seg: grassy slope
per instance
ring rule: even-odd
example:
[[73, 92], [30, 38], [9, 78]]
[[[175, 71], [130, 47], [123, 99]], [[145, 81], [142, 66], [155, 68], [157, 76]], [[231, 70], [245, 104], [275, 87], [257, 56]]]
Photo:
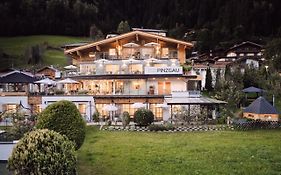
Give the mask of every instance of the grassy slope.
[[241, 174], [279, 174], [281, 171], [281, 148], [280, 144], [281, 134], [281, 130], [273, 131], [262, 131], [240, 132], [233, 131], [215, 132], [170, 133], [157, 133], [115, 132], [97, 131], [92, 127], [88, 127], [86, 139], [83, 146], [78, 152], [79, 174], [87, 175], [88, 174], [147, 174]]
[[[0, 48], [3, 52], [8, 54], [16, 58], [15, 63], [17, 63], [21, 64], [20, 56], [24, 56], [26, 48], [39, 44], [48, 43], [49, 46], [58, 47], [68, 43], [72, 43], [79, 42], [87, 40], [87, 38], [76, 37], [60, 36], [38, 35], [34, 35], [36, 36], [32, 36], [10, 37], [0, 37]], [[44, 64], [49, 65], [51, 64], [56, 65], [58, 64], [63, 66], [63, 65], [67, 64], [67, 59], [64, 55], [62, 51], [52, 50], [48, 50], [44, 52], [43, 57]]]

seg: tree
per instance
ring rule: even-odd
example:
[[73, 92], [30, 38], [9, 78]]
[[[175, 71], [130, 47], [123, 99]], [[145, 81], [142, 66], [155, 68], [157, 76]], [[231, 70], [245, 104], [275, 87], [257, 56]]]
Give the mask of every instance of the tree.
[[216, 73], [216, 77], [215, 81], [216, 79], [215, 83], [215, 87], [214, 88], [216, 91], [220, 90], [221, 86], [221, 70], [219, 69], [217, 69]]
[[128, 23], [128, 21], [121, 21], [118, 26], [117, 31], [117, 33], [121, 34], [126, 33], [130, 31], [130, 27]]
[[154, 120], [154, 115], [151, 110], [145, 109], [146, 108], [141, 108], [137, 110], [134, 114], [134, 122], [141, 126], [147, 126], [151, 124]]
[[53, 130], [61, 134], [66, 135], [69, 139], [75, 143], [76, 149], [79, 149], [82, 145], [84, 141], [86, 129], [85, 128], [85, 122], [82, 118], [82, 117], [74, 103], [73, 103], [69, 101], [63, 100], [54, 103], [50, 105], [43, 111], [40, 114], [37, 122], [36, 127], [40, 129], [46, 128], [47, 129]]
[[99, 30], [95, 24], [92, 24], [90, 28], [90, 38], [95, 41], [103, 38], [104, 37], [102, 31], [100, 29]]
[[272, 64], [276, 70], [280, 71], [281, 69], [281, 63], [280, 65], [281, 59], [281, 38], [276, 38], [278, 39], [274, 39], [271, 41], [266, 45], [265, 54], [267, 60], [270, 60], [268, 61], [273, 63]]
[[68, 174], [72, 175], [76, 174], [76, 159], [74, 145], [66, 136], [61, 135], [55, 131], [51, 131], [47, 129], [33, 131], [25, 135], [17, 144], [8, 160], [8, 169], [16, 174], [22, 175], [25, 174], [51, 174], [55, 175], [64, 174]]
[[210, 67], [208, 67], [206, 72], [206, 76], [205, 87], [207, 91], [212, 91], [213, 89], [212, 80], [212, 76], [211, 72]]

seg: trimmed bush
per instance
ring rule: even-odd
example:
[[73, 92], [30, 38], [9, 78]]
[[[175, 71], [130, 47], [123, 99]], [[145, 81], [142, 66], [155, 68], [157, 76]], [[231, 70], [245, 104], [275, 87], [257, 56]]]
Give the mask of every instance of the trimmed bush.
[[125, 127], [129, 125], [130, 121], [130, 117], [129, 112], [125, 111], [124, 113], [123, 111], [122, 120], [122, 125]]
[[41, 130], [36, 130], [26, 134], [17, 144], [13, 150], [12, 154], [8, 160], [8, 169], [16, 174], [51, 174], [55, 175], [60, 174], [76, 174], [76, 159], [75, 154], [74, 143], [70, 141], [66, 136], [61, 135], [55, 131], [51, 131], [47, 129]]
[[67, 136], [70, 140], [74, 142], [76, 146], [75, 145], [76, 150], [80, 148], [82, 145], [84, 141], [86, 129], [85, 126], [86, 126], [85, 122], [82, 118], [82, 117], [74, 103], [73, 103], [69, 101], [64, 100], [57, 102], [50, 105], [39, 115], [38, 121], [36, 126], [40, 129], [46, 128]]
[[161, 125], [152, 124], [148, 126], [148, 129], [151, 131], [165, 131], [174, 130], [175, 129], [173, 125], [171, 124], [169, 124]]
[[92, 117], [94, 122], [99, 122], [100, 113], [99, 113], [97, 109], [96, 109]]
[[134, 114], [134, 122], [138, 124], [136, 125], [143, 126], [147, 126], [151, 124], [154, 120], [154, 115], [151, 110], [145, 109], [146, 108], [141, 108], [137, 110]]
[[277, 121], [263, 121], [259, 120], [245, 119], [237, 119], [239, 120], [234, 120], [233, 125], [236, 130], [248, 130], [265, 129], [276, 129], [281, 128], [281, 123]]

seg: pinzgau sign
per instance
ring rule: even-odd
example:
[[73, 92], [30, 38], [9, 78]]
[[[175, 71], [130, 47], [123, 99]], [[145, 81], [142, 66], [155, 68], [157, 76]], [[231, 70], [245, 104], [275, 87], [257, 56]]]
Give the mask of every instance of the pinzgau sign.
[[183, 74], [183, 70], [182, 67], [173, 66], [171, 67], [145, 67], [145, 74]]

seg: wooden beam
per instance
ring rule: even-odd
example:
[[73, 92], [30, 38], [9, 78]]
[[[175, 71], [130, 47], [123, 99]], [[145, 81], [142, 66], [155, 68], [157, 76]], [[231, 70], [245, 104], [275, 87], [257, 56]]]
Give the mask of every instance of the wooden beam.
[[101, 49], [99, 45], [97, 45], [96, 48], [97, 51], [101, 51]]

